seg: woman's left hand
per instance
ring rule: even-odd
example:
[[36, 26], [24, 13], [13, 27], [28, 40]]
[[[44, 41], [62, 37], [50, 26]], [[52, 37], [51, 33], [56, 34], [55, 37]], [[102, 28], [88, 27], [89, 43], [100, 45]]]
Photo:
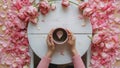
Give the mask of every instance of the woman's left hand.
[[49, 33], [47, 37], [47, 38], [46, 42], [47, 40], [48, 50], [46, 56], [50, 58], [51, 58], [55, 50], [55, 44], [52, 37], [53, 28]]

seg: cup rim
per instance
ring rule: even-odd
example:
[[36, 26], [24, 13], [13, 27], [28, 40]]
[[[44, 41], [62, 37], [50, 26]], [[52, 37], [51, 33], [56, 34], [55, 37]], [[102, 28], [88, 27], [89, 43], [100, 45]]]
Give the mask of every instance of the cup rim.
[[61, 42], [58, 42], [53, 39], [54, 43], [59, 44], [64, 44], [68, 39], [68, 34], [65, 28], [59, 27], [57, 28], [55, 28], [52, 34], [52, 38], [53, 38], [53, 34], [56, 29], [61, 29], [65, 30], [67, 34], [67, 39], [66, 37], [65, 41]]

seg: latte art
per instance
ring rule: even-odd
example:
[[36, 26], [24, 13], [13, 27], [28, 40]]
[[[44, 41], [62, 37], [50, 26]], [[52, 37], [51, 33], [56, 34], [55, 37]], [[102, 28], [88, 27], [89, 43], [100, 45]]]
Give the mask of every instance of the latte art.
[[60, 40], [63, 35], [63, 32], [62, 31], [58, 31], [57, 34], [57, 36]]
[[67, 33], [65, 29], [61, 28], [58, 28], [53, 31], [53, 35], [52, 36], [56, 44], [57, 43], [64, 43], [67, 39]]

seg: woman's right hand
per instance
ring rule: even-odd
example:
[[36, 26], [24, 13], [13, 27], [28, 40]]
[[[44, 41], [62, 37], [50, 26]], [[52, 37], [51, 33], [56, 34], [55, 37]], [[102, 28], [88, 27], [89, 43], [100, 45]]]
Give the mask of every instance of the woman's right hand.
[[67, 43], [69, 48], [72, 55], [73, 56], [77, 55], [78, 53], [76, 49], [76, 45], [75, 47], [76, 43], [76, 39], [74, 35], [73, 37], [73, 33], [71, 31], [67, 30], [68, 35], [68, 39]]

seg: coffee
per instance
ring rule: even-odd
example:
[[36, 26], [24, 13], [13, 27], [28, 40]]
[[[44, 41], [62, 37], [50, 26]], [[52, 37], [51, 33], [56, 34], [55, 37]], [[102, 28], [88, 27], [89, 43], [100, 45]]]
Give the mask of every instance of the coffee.
[[60, 44], [62, 44], [66, 42], [67, 38], [67, 33], [65, 29], [61, 28], [58, 28], [54, 30], [52, 35], [55, 42], [55, 43]]

